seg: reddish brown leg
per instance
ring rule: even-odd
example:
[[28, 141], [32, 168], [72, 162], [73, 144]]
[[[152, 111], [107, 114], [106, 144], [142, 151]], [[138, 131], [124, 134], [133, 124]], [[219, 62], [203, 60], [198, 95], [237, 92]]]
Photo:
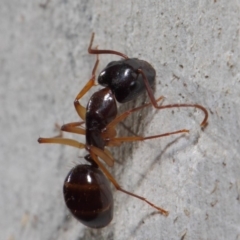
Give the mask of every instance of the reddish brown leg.
[[[177, 131], [172, 132], [168, 132], [163, 134], [156, 135], [145, 137], [140, 136], [124, 137], [113, 138], [109, 136], [110, 137], [106, 137], [107, 145], [108, 146], [117, 146], [121, 145], [121, 143], [125, 142], [142, 141], [150, 139], [163, 137], [176, 134], [185, 133], [189, 132], [190, 131], [186, 129], [182, 129]], [[147, 107], [153, 104], [152, 103], [148, 103], [138, 107], [137, 107], [125, 112], [119, 116], [114, 119], [111, 123], [107, 125], [106, 130], [107, 131], [108, 131], [112, 128], [116, 128], [115, 127], [118, 123], [122, 121], [128, 116], [134, 112], [146, 107]], [[164, 97], [162, 96], [155, 100], [157, 102], [161, 101]]]
[[85, 123], [86, 122], [73, 122], [71, 123], [65, 124], [61, 127], [61, 131], [73, 133], [84, 135], [86, 134], [86, 130], [83, 128], [78, 127]]
[[66, 145], [82, 149], [85, 148], [85, 144], [79, 142], [75, 140], [66, 138], [60, 138], [54, 137], [56, 138], [52, 137], [54, 138], [39, 138], [38, 141], [40, 143], [44, 143], [59, 144]]
[[147, 91], [152, 104], [155, 108], [160, 109], [168, 108], [185, 107], [192, 107], [197, 108], [203, 111], [205, 115], [205, 116], [201, 124], [200, 123], [201, 127], [205, 127], [207, 124], [208, 117], [208, 113], [206, 109], [202, 106], [197, 104], [171, 104], [163, 106], [159, 106], [157, 103], [157, 102], [154, 97], [153, 93], [147, 78], [144, 72], [140, 69], [138, 69], [138, 71], [141, 75], [142, 74]]
[[[68, 132], [85, 135], [85, 129], [76, 127], [79, 126], [80, 126], [85, 123], [83, 122], [75, 122], [71, 123], [65, 124], [61, 127], [57, 124], [55, 124], [56, 129], [59, 130], [59, 134], [56, 136], [49, 138], [39, 138], [38, 141], [40, 143], [51, 143], [67, 145], [79, 148], [83, 148], [86, 146], [83, 144], [71, 139], [63, 138], [62, 130], [63, 131]], [[84, 147], [80, 147], [83, 146], [85, 146]]]
[[110, 139], [108, 141], [107, 146], [119, 146], [121, 143], [126, 142], [142, 141], [156, 138], [165, 137], [171, 135], [183, 133], [187, 133], [190, 131], [185, 129], [184, 129], [173, 132], [170, 132], [162, 134], [150, 136], [145, 137], [139, 136], [125, 137], [121, 137]]
[[79, 102], [79, 101], [95, 84], [95, 75], [97, 67], [99, 62], [98, 56], [97, 54], [97, 58], [94, 67], [92, 71], [92, 76], [91, 78], [83, 88], [78, 94], [75, 99], [74, 101], [74, 105], [77, 112], [81, 119], [85, 121], [86, 109], [86, 108], [82, 106]]
[[117, 182], [115, 179], [105, 167], [99, 160], [97, 156], [94, 153], [90, 152], [91, 154], [91, 156], [101, 169], [107, 177], [112, 183], [115, 187], [116, 189], [127, 194], [131, 196], [139, 199], [146, 202], [147, 203], [152, 207], [156, 209], [162, 214], [166, 216], [168, 216], [169, 212], [165, 210], [164, 209], [157, 206], [152, 203], [145, 198], [128, 191], [124, 190]]
[[[39, 143], [43, 143], [60, 144], [70, 146], [77, 148], [83, 149], [86, 148], [86, 145], [75, 140], [71, 139], [58, 137], [48, 138], [41, 138], [41, 136], [38, 140]], [[86, 149], [91, 153], [89, 154], [93, 153], [97, 155], [103, 160], [104, 160], [107, 165], [111, 167], [113, 166], [114, 162], [114, 160], [111, 154], [107, 149], [103, 150], [93, 146], [90, 146]]]
[[[141, 109], [152, 105], [152, 103], [149, 103], [145, 104], [141, 106], [134, 108], [123, 113], [117, 117], [110, 123], [107, 125], [106, 129], [114, 127], [120, 122], [124, 120], [127, 117], [134, 112], [135, 112]], [[162, 96], [160, 97], [156, 100], [154, 101], [158, 102], [164, 99], [164, 97]]]
[[128, 56], [122, 53], [116, 51], [110, 50], [103, 50], [93, 49], [92, 46], [94, 38], [94, 34], [95, 35], [93, 32], [91, 38], [90, 43], [88, 49], [88, 53], [91, 54], [112, 54], [120, 56], [126, 59], [128, 59]]
[[88, 149], [89, 152], [94, 154], [98, 156], [103, 160], [104, 160], [107, 165], [111, 167], [113, 166], [114, 162], [114, 160], [110, 152], [106, 149], [102, 150], [94, 146], [89, 146]]
[[63, 136], [62, 129], [61, 131], [61, 126], [57, 123], [55, 123], [55, 127], [58, 132], [59, 130], [59, 134], [51, 138], [62, 138]]
[[131, 126], [127, 126], [124, 122], [120, 122], [119, 124], [130, 133], [135, 136], [139, 136], [129, 127]]

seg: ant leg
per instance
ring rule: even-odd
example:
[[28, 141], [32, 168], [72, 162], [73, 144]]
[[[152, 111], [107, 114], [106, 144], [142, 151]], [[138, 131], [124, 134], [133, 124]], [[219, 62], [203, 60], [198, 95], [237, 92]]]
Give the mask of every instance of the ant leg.
[[59, 124], [55, 123], [55, 127], [59, 132], [59, 134], [53, 137], [52, 138], [52, 139], [61, 138], [63, 137], [63, 133], [62, 133], [63, 131], [68, 132], [79, 134], [85, 135], [85, 129], [76, 127], [79, 126], [80, 126], [86, 122], [74, 122], [72, 123], [65, 124], [61, 127]]
[[188, 133], [190, 131], [186, 129], [184, 129], [173, 132], [170, 132], [162, 134], [150, 136], [145, 137], [139, 136], [125, 137], [121, 137], [110, 139], [108, 139], [108, 143], [105, 145], [110, 146], [118, 146], [122, 143], [125, 142], [142, 141], [157, 138], [163, 137], [176, 134], [184, 133]]
[[128, 126], [123, 122], [119, 122], [120, 125], [130, 133], [135, 136], [139, 136], [131, 129], [130, 130], [130, 126]]
[[99, 160], [96, 153], [95, 155], [93, 152], [89, 152], [91, 153], [91, 156], [96, 163], [101, 169], [109, 180], [110, 180], [117, 190], [118, 190], [127, 194], [131, 196], [139, 199], [146, 202], [148, 204], [152, 207], [156, 209], [162, 214], [166, 216], [168, 216], [169, 212], [165, 210], [164, 209], [157, 206], [152, 203], [145, 198], [128, 191], [127, 191], [122, 188], [121, 187], [114, 178], [105, 167]]
[[[107, 146], [118, 146], [122, 144], [120, 143], [127, 142], [138, 141], [142, 141], [150, 139], [163, 137], [175, 134], [185, 133], [190, 131], [186, 129], [182, 129], [177, 131], [156, 135], [145, 137], [140, 136], [126, 137], [112, 138], [111, 136], [107, 136], [107, 133], [105, 137], [107, 144]], [[122, 121], [129, 115], [134, 112], [146, 107], [150, 106], [153, 103], [148, 103], [138, 107], [137, 107], [125, 112], [119, 116], [115, 118], [112, 122], [107, 125], [106, 130], [107, 132], [111, 130], [109, 129], [115, 128], [115, 127], [118, 123]], [[164, 97], [160, 96], [157, 100], [154, 101], [158, 102], [164, 98]]]
[[62, 138], [63, 136], [63, 135], [60, 125], [57, 123], [55, 123], [55, 129], [60, 133], [52, 138]]
[[[60, 144], [70, 146], [77, 148], [83, 149], [86, 148], [86, 145], [75, 140], [71, 139], [58, 137], [48, 138], [41, 138], [41, 136], [38, 140], [39, 143], [43, 143]], [[91, 152], [93, 152], [99, 156], [99, 157], [105, 161], [108, 166], [112, 167], [114, 163], [114, 160], [110, 152], [106, 149], [104, 151], [96, 147], [92, 146], [90, 146], [88, 150]]]
[[[150, 106], [151, 104], [152, 106], [152, 103], [148, 103], [146, 104], [145, 104], [141, 106], [134, 108], [123, 113], [117, 117], [110, 123], [107, 125], [106, 129], [114, 127], [120, 122], [124, 120], [127, 117], [134, 112], [146, 107]], [[154, 101], [158, 102], [164, 99], [164, 97], [162, 96], [160, 97], [156, 100]]]
[[75, 99], [74, 102], [74, 104], [76, 111], [82, 120], [85, 120], [86, 110], [86, 108], [82, 106], [79, 102], [79, 101], [95, 84], [95, 75], [97, 67], [99, 63], [99, 59], [97, 54], [97, 58], [94, 67], [92, 71], [92, 76], [91, 78], [83, 88], [78, 94]]
[[[141, 109], [147, 107], [151, 105], [151, 103], [148, 103], [143, 105], [132, 109], [123, 113], [117, 117], [110, 123], [109, 123], [104, 131], [103, 130], [102, 137], [105, 139], [114, 139], [112, 138], [116, 136], [116, 134], [115, 126], [122, 121], [128, 116], [132, 113]], [[117, 146], [121, 145], [121, 142], [117, 141], [119, 142], [115, 141], [116, 142], [111, 141], [111, 145], [110, 142], [108, 146]], [[164, 99], [163, 95], [156, 100], [158, 102]], [[113, 131], [115, 134], [111, 134]], [[137, 135], [136, 137], [138, 137]]]
[[71, 122], [73, 123], [68, 123], [63, 125], [60, 129], [61, 129], [61, 131], [73, 133], [84, 135], [86, 134], [86, 130], [83, 128], [78, 127], [85, 123], [86, 122]]
[[122, 57], [126, 59], [128, 59], [128, 56], [122, 53], [112, 50], [103, 50], [93, 49], [92, 46], [94, 38], [94, 34], [95, 35], [93, 32], [92, 34], [89, 45], [88, 49], [88, 53], [91, 54], [114, 54]]
[[198, 108], [204, 112], [205, 116], [201, 124], [200, 125], [201, 127], [205, 127], [207, 124], [208, 117], [208, 113], [206, 109], [202, 106], [197, 104], [171, 104], [163, 106], [161, 106], [157, 105], [157, 101], [155, 99], [151, 88], [147, 78], [145, 74], [142, 70], [143, 69], [138, 69], [137, 72], [141, 74], [142, 74], [146, 88], [147, 91], [152, 104], [155, 108], [160, 109], [168, 108], [183, 107], [191, 107]]
[[115, 128], [115, 127], [116, 126], [112, 127], [104, 129], [105, 130], [101, 133], [101, 137], [104, 139], [110, 138], [114, 138], [117, 134], [117, 132]]
[[106, 149], [103, 150], [94, 146], [89, 146], [88, 151], [89, 149], [90, 154], [91, 152], [93, 153], [100, 157], [103, 161], [104, 160], [107, 165], [111, 167], [114, 165], [114, 159], [109, 151]]
[[39, 143], [46, 143], [59, 144], [66, 145], [78, 148], [83, 149], [85, 148], [85, 144], [79, 142], [75, 140], [66, 138], [56, 138], [58, 137], [52, 138], [41, 138], [41, 136], [38, 140]]

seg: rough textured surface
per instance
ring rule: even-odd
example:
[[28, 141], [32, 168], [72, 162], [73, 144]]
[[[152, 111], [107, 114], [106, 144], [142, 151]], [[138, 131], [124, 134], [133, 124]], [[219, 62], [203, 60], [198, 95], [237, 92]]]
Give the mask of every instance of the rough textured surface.
[[[80, 1], [50, 0], [46, 6], [40, 6], [41, 1], [30, 1], [2, 0], [0, 10], [0, 99], [1, 103], [0, 116], [0, 165], [1, 184], [0, 213], [1, 239], [11, 240], [18, 239], [31, 240], [100, 239], [240, 239], [240, 162], [239, 123], [240, 96], [239, 3], [235, 1], [212, 0], [188, 1]], [[153, 64], [157, 72], [155, 96], [165, 95], [165, 103], [183, 102], [198, 103], [208, 108], [210, 114], [208, 127], [202, 132], [199, 125], [203, 116], [201, 112], [193, 109], [165, 110], [160, 112], [150, 109], [144, 117], [136, 116], [131, 125], [139, 126], [137, 134], [151, 135], [186, 128], [192, 130], [188, 136], [176, 136], [125, 146], [114, 151], [115, 157], [118, 161], [112, 171], [122, 186], [139, 194], [170, 211], [170, 215], [166, 218], [144, 203], [114, 190], [115, 204], [115, 215], [111, 224], [103, 230], [91, 230], [84, 227], [69, 215], [64, 203], [62, 193], [62, 183], [69, 169], [81, 160], [78, 156], [84, 156], [84, 152], [69, 147], [37, 144], [38, 136], [55, 136], [54, 123], [60, 124], [78, 120], [72, 103], [76, 95], [90, 77], [95, 58], [87, 54], [87, 48], [92, 30], [96, 32], [95, 43], [101, 48], [115, 49], [136, 57], [142, 58]], [[101, 56], [101, 69], [112, 59], [119, 59], [115, 56]], [[82, 101], [86, 103], [90, 93]]]

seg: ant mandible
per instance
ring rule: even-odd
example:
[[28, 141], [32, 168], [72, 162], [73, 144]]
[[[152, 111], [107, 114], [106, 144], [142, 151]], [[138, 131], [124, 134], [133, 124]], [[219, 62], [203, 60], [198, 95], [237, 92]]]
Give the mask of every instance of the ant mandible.
[[[145, 198], [123, 189], [118, 183], [99, 159], [100, 157], [108, 166], [112, 167], [114, 163], [114, 159], [106, 147], [111, 146], [118, 146], [125, 142], [141, 141], [149, 139], [158, 138], [170, 135], [189, 132], [189, 130], [184, 129], [157, 135], [144, 137], [140, 136], [122, 137], [116, 137], [116, 125], [122, 121], [128, 116], [134, 112], [151, 105], [158, 109], [182, 107], [191, 107], [198, 108], [204, 112], [205, 116], [201, 124], [202, 128], [207, 124], [208, 114], [207, 110], [203, 106], [196, 104], [182, 104], [160, 105], [156, 104], [164, 98], [154, 99], [152, 87], [154, 83], [156, 73], [154, 69], [148, 62], [135, 58], [131, 58], [119, 52], [111, 50], [101, 50], [92, 48], [94, 34], [93, 32], [87, 52], [91, 54], [97, 54], [97, 59], [93, 69], [91, 78], [75, 98], [74, 105], [77, 113], [83, 121], [64, 124], [61, 128], [62, 131], [85, 135], [86, 137], [86, 144], [84, 144], [72, 139], [64, 138], [60, 135], [52, 138], [39, 138], [38, 143], [51, 143], [67, 145], [81, 149], [85, 149], [90, 153], [84, 157], [91, 165], [83, 164], [75, 166], [68, 174], [64, 182], [63, 191], [66, 204], [69, 209], [75, 218], [85, 225], [92, 228], [101, 228], [106, 226], [111, 222], [113, 215], [113, 197], [107, 179], [111, 181], [116, 189], [144, 201], [167, 217], [168, 212], [152, 203]], [[95, 74], [99, 61], [98, 54], [113, 54], [121, 56], [122, 60], [110, 62], [100, 74], [97, 82], [105, 87], [92, 95], [85, 109], [79, 101], [95, 84]], [[125, 112], [117, 116], [117, 109], [116, 100], [121, 103], [124, 103], [134, 99], [146, 90], [151, 101], [148, 103]], [[85, 128], [81, 127], [85, 123]]]

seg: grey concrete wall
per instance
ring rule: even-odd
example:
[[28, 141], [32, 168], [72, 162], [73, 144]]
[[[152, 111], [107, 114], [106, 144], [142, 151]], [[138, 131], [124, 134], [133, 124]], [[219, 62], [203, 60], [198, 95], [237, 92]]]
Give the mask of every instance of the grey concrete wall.
[[[2, 0], [0, 4], [0, 134], [0, 239], [11, 240], [118, 239], [240, 239], [240, 164], [239, 121], [240, 97], [239, 2], [234, 0], [190, 1], [76, 1], [50, 0], [46, 6], [40, 6], [43, 1], [30, 1]], [[155, 96], [166, 96], [164, 103], [199, 103], [209, 110], [209, 124], [203, 132], [199, 125], [204, 115], [200, 111], [192, 109], [178, 109], [157, 111], [150, 109], [141, 116], [137, 115], [129, 122], [133, 127], [140, 124], [137, 134], [151, 135], [186, 128], [191, 130], [188, 135], [168, 137], [124, 146], [112, 152], [117, 161], [111, 171], [122, 186], [129, 190], [144, 196], [156, 204], [170, 211], [170, 215], [166, 217], [159, 214], [145, 203], [114, 190], [115, 208], [114, 218], [109, 226], [101, 230], [93, 230], [86, 228], [71, 216], [65, 206], [62, 194], [62, 183], [69, 169], [77, 163], [82, 162], [79, 156], [84, 156], [85, 152], [68, 147], [53, 145], [40, 145], [36, 142], [39, 136], [48, 137], [57, 134], [54, 128], [55, 122], [60, 124], [79, 120], [72, 103], [76, 95], [90, 77], [95, 58], [86, 52], [92, 31], [96, 33], [95, 43], [101, 48], [115, 49], [133, 57], [143, 58], [153, 64], [157, 72]], [[100, 70], [111, 60], [120, 58], [116, 56], [101, 56]], [[71, 138], [76, 138], [84, 143], [85, 139], [65, 134]], [[86, 104], [91, 92], [81, 101]]]

